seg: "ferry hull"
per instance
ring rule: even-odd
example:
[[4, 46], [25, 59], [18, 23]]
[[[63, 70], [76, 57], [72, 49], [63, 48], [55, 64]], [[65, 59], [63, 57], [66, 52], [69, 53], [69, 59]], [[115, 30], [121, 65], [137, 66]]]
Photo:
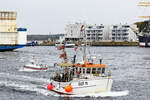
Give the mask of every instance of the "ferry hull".
[[139, 46], [142, 47], [150, 47], [150, 36], [139, 36]]
[[0, 45], [0, 52], [5, 51], [13, 51], [15, 49], [21, 48], [25, 46], [26, 45]]

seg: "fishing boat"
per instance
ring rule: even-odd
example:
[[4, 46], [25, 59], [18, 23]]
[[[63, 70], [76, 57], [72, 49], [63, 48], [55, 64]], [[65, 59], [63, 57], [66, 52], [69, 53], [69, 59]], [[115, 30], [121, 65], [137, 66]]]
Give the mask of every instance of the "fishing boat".
[[35, 62], [34, 57], [30, 62], [29, 64], [24, 65], [24, 69], [27, 70], [40, 71], [48, 70], [48, 66], [43, 64], [39, 64]]
[[[86, 42], [83, 43], [85, 43], [83, 51], [83, 61], [77, 62], [76, 59], [77, 54], [74, 55], [72, 61], [70, 62], [68, 61], [67, 56], [65, 49], [65, 46], [63, 46], [58, 50], [63, 50], [63, 53], [59, 56], [62, 58], [64, 58], [64, 62], [62, 63], [58, 63], [54, 64], [54, 67], [57, 69], [56, 72], [55, 76], [51, 77], [50, 80], [50, 84], [47, 85], [47, 89], [56, 93], [63, 95], [79, 95], [86, 94], [103, 92], [107, 92], [111, 91], [112, 84], [113, 80], [111, 78], [111, 74], [110, 72], [106, 73], [106, 65], [102, 64], [102, 59], [99, 59], [95, 57], [91, 57], [87, 58], [86, 51]], [[76, 47], [75, 51], [78, 51]], [[85, 32], [84, 30], [83, 32]]]

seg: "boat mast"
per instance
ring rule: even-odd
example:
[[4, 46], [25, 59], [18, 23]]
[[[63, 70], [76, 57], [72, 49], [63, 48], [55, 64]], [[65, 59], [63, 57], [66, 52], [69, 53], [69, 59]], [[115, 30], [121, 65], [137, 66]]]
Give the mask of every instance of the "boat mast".
[[84, 45], [83, 56], [83, 60], [86, 61], [86, 48], [87, 44], [86, 37], [86, 32], [85, 27], [84, 25], [83, 34], [83, 39]]

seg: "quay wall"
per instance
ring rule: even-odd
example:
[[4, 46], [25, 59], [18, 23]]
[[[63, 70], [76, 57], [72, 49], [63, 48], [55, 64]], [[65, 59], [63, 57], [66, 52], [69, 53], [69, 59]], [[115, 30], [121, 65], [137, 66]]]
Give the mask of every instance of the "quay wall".
[[[87, 42], [88, 45], [95, 46], [137, 46], [140, 44], [137, 42]], [[37, 45], [38, 46], [55, 46], [56, 42], [44, 42]], [[77, 42], [74, 44], [78, 45], [82, 44]]]

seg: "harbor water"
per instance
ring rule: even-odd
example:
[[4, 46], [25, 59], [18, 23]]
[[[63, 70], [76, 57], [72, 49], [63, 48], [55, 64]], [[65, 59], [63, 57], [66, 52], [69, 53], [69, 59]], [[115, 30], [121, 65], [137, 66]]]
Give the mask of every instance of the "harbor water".
[[[37, 46], [33, 47], [27, 47], [15, 50], [15, 51], [4, 52], [0, 52], [0, 100], [148, 100], [150, 97], [150, 48], [141, 48], [137, 46], [133, 47], [89, 47], [89, 52], [96, 55], [98, 57], [103, 59], [102, 63], [106, 65], [111, 72], [111, 76], [113, 80], [112, 91], [129, 91], [128, 95], [124, 96], [116, 96], [116, 94], [113, 95], [108, 97], [104, 97], [100, 95], [87, 95], [80, 97], [81, 96], [70, 97], [66, 97], [60, 96], [54, 93], [47, 90], [46, 87], [49, 82], [49, 78], [54, 75], [55, 69], [53, 66], [54, 63], [61, 62], [61, 60], [59, 57], [61, 51], [59, 51], [53, 46]], [[50, 67], [48, 71], [41, 71], [37, 72], [25, 71], [22, 69], [25, 64], [29, 62], [29, 60], [34, 56], [39, 63], [46, 64]], [[73, 56], [74, 52], [73, 48], [69, 48], [67, 49], [69, 57]]]

